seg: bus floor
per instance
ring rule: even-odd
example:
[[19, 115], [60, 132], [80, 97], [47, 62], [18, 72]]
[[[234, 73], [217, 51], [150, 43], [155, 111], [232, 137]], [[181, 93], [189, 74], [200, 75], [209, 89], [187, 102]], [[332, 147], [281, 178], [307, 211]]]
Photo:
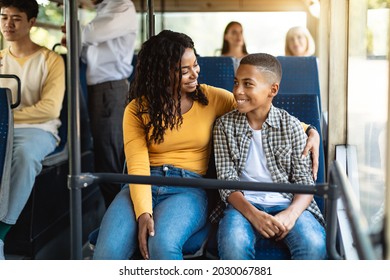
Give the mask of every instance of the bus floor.
[[[92, 260], [93, 255], [93, 251], [90, 246], [89, 242], [87, 240], [87, 242], [83, 244], [82, 251], [82, 259], [85, 260]], [[9, 254], [5, 254], [5, 259], [8, 260], [31, 260], [31, 258], [26, 256], [21, 255]]]

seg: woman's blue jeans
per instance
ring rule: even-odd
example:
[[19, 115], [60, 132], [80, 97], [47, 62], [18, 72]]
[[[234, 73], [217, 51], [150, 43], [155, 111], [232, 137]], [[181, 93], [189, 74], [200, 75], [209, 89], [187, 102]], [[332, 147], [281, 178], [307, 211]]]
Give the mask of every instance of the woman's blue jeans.
[[[218, 246], [219, 254], [221, 259], [233, 259], [238, 260], [255, 259], [256, 254], [256, 250], [262, 250], [262, 248], [257, 247], [256, 243], [259, 238], [263, 238], [254, 228], [251, 224], [242, 214], [229, 204], [225, 210], [224, 216], [220, 222], [218, 232]], [[300, 260], [321, 260], [326, 259], [326, 237], [324, 228], [309, 211], [305, 210], [298, 219], [292, 229], [283, 240], [277, 242], [284, 242], [290, 250], [292, 259]], [[258, 209], [273, 215], [285, 209], [288, 206], [283, 206], [263, 207], [255, 204]]]
[[[206, 192], [202, 189], [186, 187], [160, 186], [152, 186], [153, 208], [153, 213], [155, 229], [155, 235], [148, 238], [148, 246], [150, 259], [166, 259], [170, 260], [177, 259], [183, 259], [183, 254], [187, 253], [185, 243], [190, 237], [206, 225], [207, 215], [207, 197]], [[103, 218], [100, 229], [94, 254], [94, 259], [127, 259], [132, 258], [139, 248], [138, 243], [138, 225], [135, 216], [132, 202], [130, 198], [129, 187], [126, 185], [115, 198], [107, 210]], [[166, 165], [159, 167], [151, 167], [151, 176], [177, 177], [192, 178], [202, 178], [198, 174], [182, 169], [176, 168], [170, 165]], [[192, 249], [197, 247], [200, 248], [204, 240], [198, 240], [199, 244], [189, 244]]]

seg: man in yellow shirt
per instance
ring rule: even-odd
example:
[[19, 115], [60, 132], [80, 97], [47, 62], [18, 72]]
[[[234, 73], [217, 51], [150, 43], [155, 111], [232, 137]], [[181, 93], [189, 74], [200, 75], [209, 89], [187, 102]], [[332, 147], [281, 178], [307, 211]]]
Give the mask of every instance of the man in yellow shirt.
[[[30, 30], [35, 24], [39, 8], [36, 0], [0, 0], [0, 13], [1, 33], [10, 46], [0, 52], [1, 63], [0, 68], [0, 74], [16, 74], [21, 80], [21, 90], [22, 96], [20, 105], [13, 110], [14, 122], [14, 132], [11, 174], [11, 182], [9, 192], [1, 194], [8, 200], [7, 210], [0, 213], [0, 259], [5, 259], [3, 250], [5, 237], [11, 226], [15, 224], [29, 197], [36, 177], [42, 169], [42, 160], [54, 150], [59, 141], [58, 128], [61, 124], [59, 117], [65, 90], [65, 70], [63, 61], [60, 56], [44, 47], [38, 45], [30, 39]], [[14, 95], [17, 91], [17, 84], [7, 80], [0, 80], [0, 87], [11, 89]]]

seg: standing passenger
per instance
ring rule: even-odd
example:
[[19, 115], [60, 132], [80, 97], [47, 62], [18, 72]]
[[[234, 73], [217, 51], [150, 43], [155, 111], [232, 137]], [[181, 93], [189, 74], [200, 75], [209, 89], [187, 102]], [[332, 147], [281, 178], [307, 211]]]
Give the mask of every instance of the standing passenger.
[[[96, 17], [82, 30], [82, 59], [87, 65], [88, 104], [94, 145], [95, 167], [95, 172], [122, 173], [124, 162], [123, 131], [122, 126], [123, 116], [128, 90], [128, 80], [133, 70], [131, 62], [133, 58], [137, 31], [137, 16], [133, 2], [129, 0], [91, 0], [96, 7]], [[107, 208], [121, 188], [118, 184], [108, 184], [104, 183], [99, 186], [104, 199]]]
[[[36, 177], [42, 169], [42, 160], [54, 150], [59, 141], [58, 128], [61, 124], [59, 117], [65, 90], [65, 72], [63, 60], [60, 56], [44, 47], [38, 45], [31, 40], [30, 31], [36, 21], [39, 7], [35, 0], [0, 0], [1, 18], [1, 32], [5, 40], [9, 43], [9, 47], [0, 52], [1, 63], [0, 68], [0, 74], [15, 74], [21, 79], [21, 92], [22, 96], [20, 105], [13, 110], [14, 124], [14, 131], [10, 189], [8, 193], [2, 194], [8, 196], [8, 207], [6, 213], [0, 213], [0, 259], [4, 259], [4, 253], [3, 249], [5, 237], [11, 226], [15, 224], [29, 197]], [[10, 88], [14, 95], [17, 91], [17, 84], [1, 79], [0, 86]]]

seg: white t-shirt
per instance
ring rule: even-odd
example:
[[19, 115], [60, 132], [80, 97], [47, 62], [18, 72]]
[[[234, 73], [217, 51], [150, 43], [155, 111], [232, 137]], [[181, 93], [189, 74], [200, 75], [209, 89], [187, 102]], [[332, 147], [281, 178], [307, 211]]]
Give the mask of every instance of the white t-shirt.
[[[269, 171], [267, 166], [267, 162], [262, 143], [262, 134], [261, 130], [253, 130], [253, 137], [251, 141], [244, 171], [243, 172], [240, 177], [240, 181], [268, 182], [273, 182], [272, 177]], [[277, 192], [249, 191], [244, 190], [244, 195], [248, 201], [258, 204], [266, 206], [282, 205], [291, 203], [289, 199], [285, 198], [281, 193]]]

